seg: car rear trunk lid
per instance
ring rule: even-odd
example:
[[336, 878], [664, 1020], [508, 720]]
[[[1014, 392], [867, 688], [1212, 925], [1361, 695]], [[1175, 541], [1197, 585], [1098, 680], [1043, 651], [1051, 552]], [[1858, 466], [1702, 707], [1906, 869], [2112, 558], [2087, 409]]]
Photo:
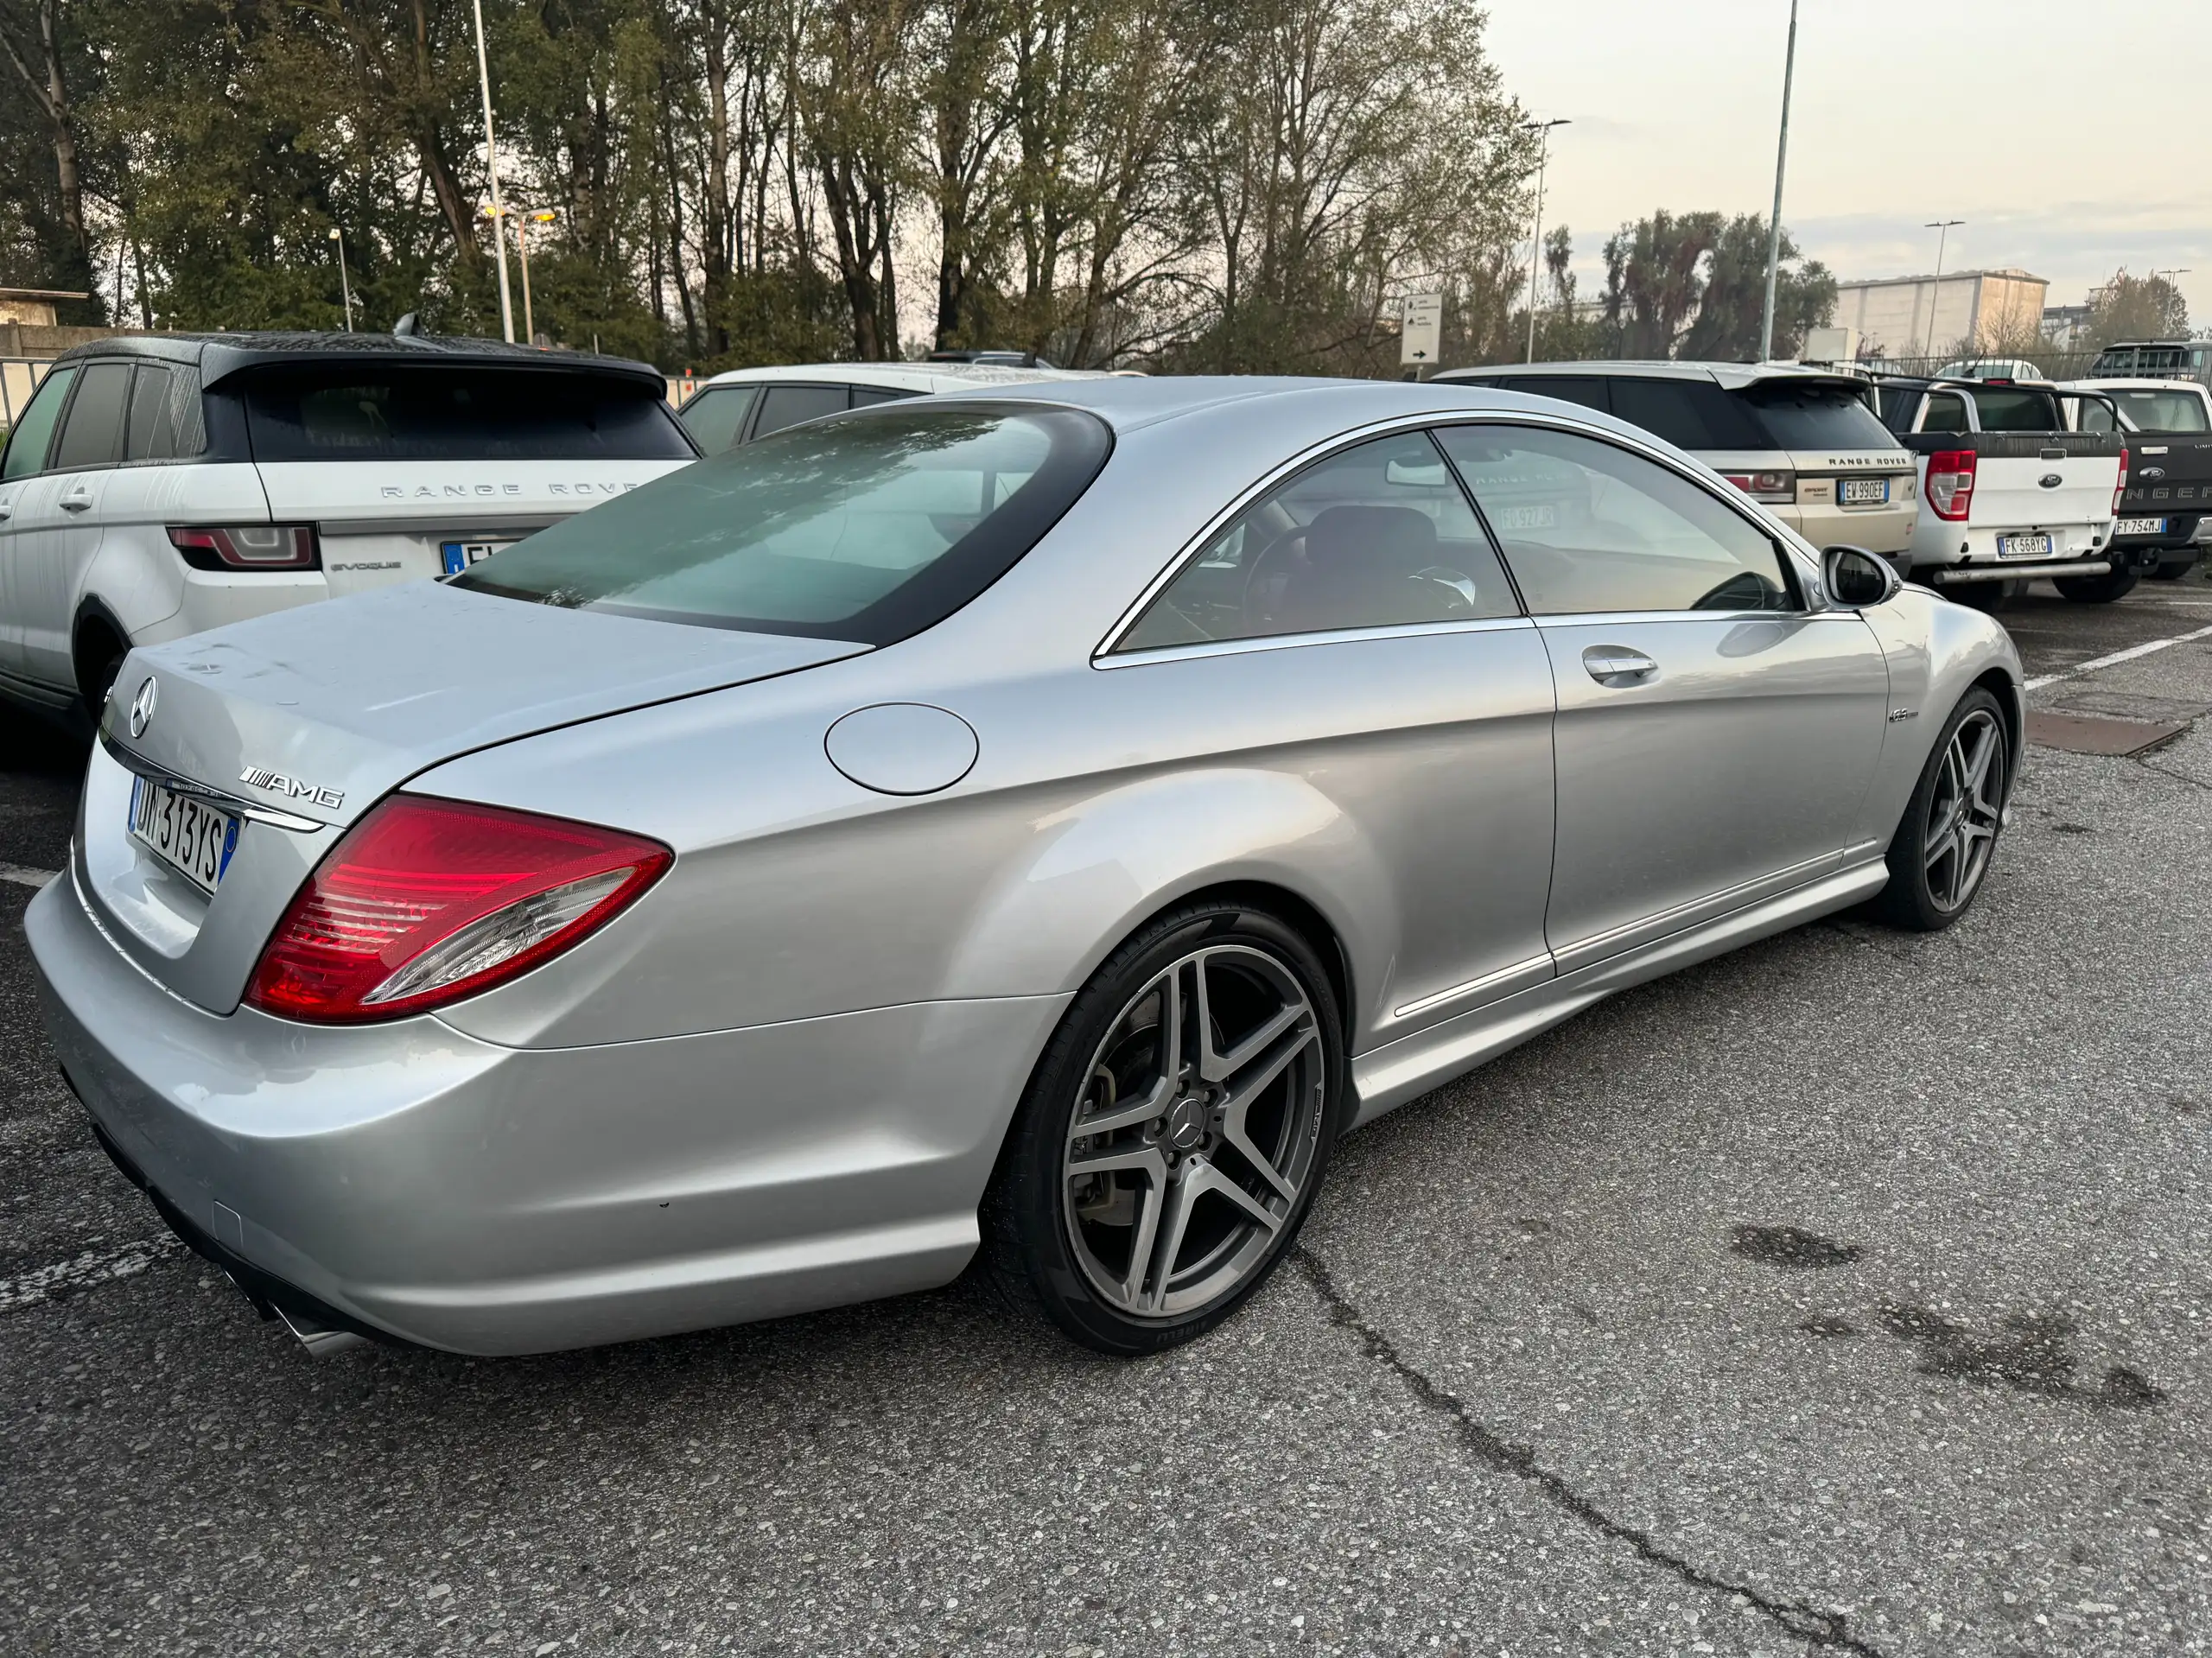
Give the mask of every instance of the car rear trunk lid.
[[[583, 613], [419, 583], [280, 613], [131, 653], [105, 708], [81, 809], [74, 873], [97, 918], [138, 965], [170, 989], [214, 1013], [232, 1011], [263, 945], [295, 890], [345, 826], [411, 776], [457, 755], [567, 724], [767, 677], [857, 654], [868, 647], [842, 641], [744, 632]], [[199, 794], [243, 821], [213, 895], [208, 898], [129, 831], [135, 779], [143, 778]]]

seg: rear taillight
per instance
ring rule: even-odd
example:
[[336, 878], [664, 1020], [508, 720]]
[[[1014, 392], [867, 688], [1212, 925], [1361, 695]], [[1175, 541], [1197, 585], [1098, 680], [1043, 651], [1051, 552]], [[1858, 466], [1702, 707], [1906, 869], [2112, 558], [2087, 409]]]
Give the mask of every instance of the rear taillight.
[[1785, 471], [1769, 471], [1755, 473], [1724, 474], [1727, 481], [1755, 499], [1770, 503], [1790, 503], [1796, 500], [1796, 481], [1794, 473]]
[[2131, 458], [2129, 450], [2123, 447], [2119, 458], [2119, 472], [2112, 504], [2112, 512], [2116, 517], [2120, 509], [2127, 485]]
[[1964, 521], [1969, 515], [1977, 467], [1977, 454], [1972, 450], [1938, 451], [1930, 455], [1927, 473], [1926, 493], [1928, 503], [1938, 518], [1949, 521]]
[[633, 902], [673, 861], [671, 850], [657, 842], [600, 827], [516, 810], [398, 794], [377, 805], [339, 841], [296, 895], [263, 954], [244, 1000], [251, 1006], [283, 1017], [318, 1022], [360, 1022], [417, 1013], [485, 991], [572, 947]]
[[191, 567], [205, 570], [283, 570], [314, 569], [320, 564], [315, 530], [311, 524], [283, 525], [259, 524], [223, 527], [169, 526], [167, 536]]

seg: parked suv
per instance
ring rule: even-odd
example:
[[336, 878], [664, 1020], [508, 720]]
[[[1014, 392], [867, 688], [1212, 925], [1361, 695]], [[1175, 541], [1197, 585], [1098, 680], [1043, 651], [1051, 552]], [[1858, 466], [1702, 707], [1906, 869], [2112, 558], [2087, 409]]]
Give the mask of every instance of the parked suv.
[[1474, 383], [1580, 403], [1637, 424], [1708, 465], [1816, 546], [1853, 543], [1901, 563], [1911, 543], [1918, 511], [1913, 457], [1867, 407], [1865, 380], [1853, 375], [1788, 365], [1589, 360], [1446, 371], [1438, 381]]
[[2190, 379], [2212, 388], [2212, 341], [2190, 339], [2119, 341], [2103, 347], [2085, 377], [2089, 379], [2128, 378]]
[[2111, 408], [2094, 399], [2078, 399], [2077, 425], [2084, 430], [2111, 431], [2116, 422], [2130, 445], [2131, 467], [2112, 543], [2130, 555], [2139, 568], [2145, 554], [2155, 556], [2156, 566], [2142, 572], [2158, 580], [2178, 580], [2199, 562], [2212, 535], [2212, 392], [2196, 382], [2122, 379], [2075, 381], [2063, 389], [2101, 391], [2113, 401]]
[[855, 362], [747, 368], [716, 375], [702, 385], [682, 406], [680, 416], [704, 453], [715, 454], [801, 422], [879, 403], [925, 395], [986, 391], [996, 387], [1051, 380], [1099, 378], [1105, 371], [1058, 370], [1047, 365], [934, 360], [922, 364]]
[[664, 401], [664, 378], [644, 364], [424, 335], [146, 334], [105, 340], [62, 353], [16, 423], [0, 457], [0, 694], [48, 712], [97, 711], [127, 650], [324, 597], [457, 571], [494, 549], [696, 459], [697, 450]]

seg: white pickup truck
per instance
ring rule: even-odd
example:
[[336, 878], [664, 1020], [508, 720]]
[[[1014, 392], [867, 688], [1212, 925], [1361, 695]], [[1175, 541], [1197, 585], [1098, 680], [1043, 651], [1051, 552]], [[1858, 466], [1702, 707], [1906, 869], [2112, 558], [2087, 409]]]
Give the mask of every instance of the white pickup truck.
[[1884, 378], [1875, 384], [1883, 419], [1916, 456], [1923, 505], [1909, 554], [1911, 577], [1975, 607], [1992, 610], [2037, 577], [2050, 577], [2063, 596], [2077, 602], [2108, 602], [2133, 587], [2138, 572], [2112, 545], [2119, 503], [2126, 481], [2128, 454], [2123, 433], [2069, 430], [2062, 398], [2102, 397], [2044, 384]]

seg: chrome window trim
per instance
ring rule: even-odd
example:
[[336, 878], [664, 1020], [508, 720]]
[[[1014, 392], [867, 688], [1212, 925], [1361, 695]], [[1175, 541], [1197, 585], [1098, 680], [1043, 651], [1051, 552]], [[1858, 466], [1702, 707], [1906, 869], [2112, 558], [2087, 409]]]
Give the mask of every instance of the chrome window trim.
[[299, 833], [318, 832], [330, 825], [280, 810], [177, 773], [133, 752], [104, 728], [99, 740], [111, 757], [137, 776], [158, 783], [173, 792], [203, 799], [248, 819]]
[[[1105, 659], [1117, 655], [1116, 646], [1154, 600], [1213, 538], [1258, 499], [1299, 472], [1365, 441], [1408, 430], [1433, 431], [1453, 426], [1502, 424], [1547, 428], [1607, 443], [1665, 467], [1725, 505], [1773, 544], [1787, 571], [1799, 579], [1801, 607], [1796, 611], [1741, 613], [1761, 615], [1819, 613], [1823, 591], [1796, 563], [1779, 521], [1761, 515], [1752, 504], [1728, 499], [1733, 490], [1715, 489], [1712, 480], [1655, 443], [1549, 411], [1434, 410], [1370, 422], [1319, 441], [1267, 473], [1205, 522], [1121, 613], [1090, 656], [1093, 667], [1109, 666]], [[1502, 563], [1504, 558], [1494, 532], [1446, 454], [1446, 466], [1466, 495]], [[1657, 613], [1668, 616], [1733, 614], [1675, 611]], [[1318, 638], [1311, 633], [1271, 636], [1287, 639]], [[1394, 627], [1370, 631], [1395, 635], [1407, 629]], [[1206, 643], [1249, 645], [1241, 640]], [[1597, 613], [1618, 618], [1628, 613]]]
[[1266, 651], [1403, 638], [1533, 629], [1536, 620], [1526, 615], [1449, 621], [1384, 625], [1356, 628], [1313, 631], [1190, 643], [1140, 649], [1094, 658], [1091, 665], [1104, 671], [1148, 664]]

